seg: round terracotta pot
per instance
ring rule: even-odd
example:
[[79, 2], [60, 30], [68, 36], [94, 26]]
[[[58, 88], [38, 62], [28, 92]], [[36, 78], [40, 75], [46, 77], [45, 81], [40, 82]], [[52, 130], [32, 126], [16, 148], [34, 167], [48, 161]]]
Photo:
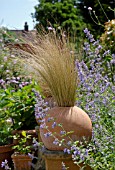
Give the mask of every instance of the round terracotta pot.
[[16, 154], [15, 153], [11, 156], [14, 164], [14, 170], [31, 170], [32, 160], [28, 155], [24, 155]]
[[0, 146], [0, 170], [1, 170], [5, 169], [1, 167], [1, 163], [4, 161], [6, 160], [4, 159], [8, 160], [8, 165], [10, 166], [12, 163], [11, 154], [12, 156], [13, 151], [12, 147], [15, 145], [12, 144], [7, 144], [9, 145]]
[[[69, 140], [70, 142], [70, 138], [74, 141], [83, 141], [83, 137], [85, 137], [88, 142], [91, 139], [92, 135], [92, 125], [91, 121], [89, 117], [83, 110], [76, 106], [72, 106], [74, 107], [55, 107], [48, 111], [46, 118], [45, 116], [45, 121], [47, 128], [48, 126], [48, 130], [45, 128], [40, 128], [40, 135], [43, 142], [46, 148], [50, 150], [62, 150], [66, 147], [63, 145], [64, 146], [60, 146], [53, 144], [54, 139], [55, 138], [51, 136], [47, 137], [43, 134], [46, 134], [48, 131], [49, 130], [52, 134], [55, 133], [55, 137], [59, 139], [60, 140], [64, 138], [65, 139], [65, 143], [66, 145]], [[63, 137], [62, 138], [60, 134], [62, 130], [63, 131], [69, 132], [71, 131], [74, 133], [72, 133], [67, 136]], [[57, 125], [56, 126], [52, 128], [52, 126], [55, 121]], [[59, 126], [58, 125], [58, 124], [62, 124], [63, 128]], [[54, 120], [49, 121], [49, 118], [51, 118]]]

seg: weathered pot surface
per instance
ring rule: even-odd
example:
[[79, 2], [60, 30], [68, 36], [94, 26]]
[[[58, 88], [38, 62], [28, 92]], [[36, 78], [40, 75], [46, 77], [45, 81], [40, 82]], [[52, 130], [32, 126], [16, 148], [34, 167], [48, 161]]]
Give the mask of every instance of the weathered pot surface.
[[[83, 163], [79, 164], [79, 166], [75, 164], [74, 163], [72, 159], [72, 158], [71, 154], [67, 154], [66, 152], [66, 154], [62, 151], [53, 151], [47, 150], [45, 147], [45, 149], [40, 152], [42, 152], [42, 156], [45, 160], [46, 168], [46, 170], [60, 170], [64, 169], [62, 167], [62, 163], [66, 164], [65, 165], [65, 170], [67, 167], [71, 170], [79, 170], [84, 166]], [[92, 170], [91, 167], [90, 168], [87, 164], [84, 169], [85, 170]]]
[[23, 155], [15, 153], [11, 155], [14, 165], [14, 170], [31, 170], [32, 159], [27, 155]]
[[[69, 140], [70, 142], [70, 138], [74, 141], [78, 140], [79, 141], [83, 141], [83, 137], [85, 137], [88, 142], [91, 139], [92, 135], [92, 125], [91, 121], [89, 117], [83, 110], [76, 106], [72, 106], [74, 107], [55, 107], [48, 111], [46, 118], [45, 116], [45, 120], [46, 126], [48, 126], [48, 130], [47, 129], [43, 128], [40, 128], [40, 135], [43, 142], [46, 148], [50, 150], [62, 150], [66, 147], [64, 146], [60, 146], [53, 144], [54, 138], [55, 137], [50, 136], [49, 137], [45, 137], [45, 135], [48, 131], [49, 130], [51, 133], [55, 133], [56, 132], [55, 136], [56, 138], [61, 139], [66, 139], [66, 145]], [[69, 136], [63, 137], [61, 137], [60, 133], [61, 131], [65, 131], [67, 132], [74, 131]], [[52, 128], [52, 126], [54, 122], [56, 122], [56, 126]], [[61, 126], [58, 126], [58, 124], [62, 124], [62, 128]], [[49, 121], [50, 117], [53, 120]]]

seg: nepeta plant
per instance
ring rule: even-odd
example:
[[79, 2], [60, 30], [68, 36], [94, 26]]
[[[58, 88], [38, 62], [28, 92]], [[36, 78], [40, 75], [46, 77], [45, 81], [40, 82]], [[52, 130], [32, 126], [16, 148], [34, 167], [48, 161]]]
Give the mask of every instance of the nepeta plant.
[[108, 49], [105, 50], [103, 46], [101, 45], [99, 40], [96, 41], [93, 36], [87, 28], [84, 31], [85, 34], [88, 40], [84, 44], [84, 49], [85, 55], [83, 59], [86, 64], [87, 65], [89, 69], [93, 71], [93, 68], [94, 70], [95, 68], [94, 73], [97, 72], [101, 73], [102, 76], [104, 77], [104, 76], [108, 78], [109, 80], [110, 81], [114, 83], [115, 81], [115, 75], [114, 77], [115, 71], [115, 54], [112, 54], [110, 50]]
[[[90, 60], [87, 62], [82, 61], [80, 62], [76, 61], [76, 66], [78, 69], [78, 74], [80, 79], [79, 90], [77, 91], [78, 95], [78, 99], [76, 103], [76, 104], [88, 113], [92, 120], [93, 126], [93, 134], [91, 142], [85, 147], [88, 149], [88, 156], [83, 160], [94, 169], [98, 169], [102, 170], [107, 169], [111, 169], [113, 170], [115, 168], [114, 163], [115, 159], [114, 144], [115, 137], [114, 133], [115, 127], [115, 93], [115, 87], [114, 85], [115, 81], [112, 74], [113, 73], [112, 71], [110, 76], [109, 71], [105, 71], [106, 66], [104, 66], [105, 58], [108, 54], [112, 57], [109, 50], [105, 51], [103, 54], [99, 52], [102, 48], [99, 44], [99, 42], [94, 40], [87, 28], [84, 31], [91, 43], [92, 41], [95, 50], [92, 50], [90, 45], [88, 43], [86, 49], [86, 43], [84, 49], [86, 50], [87, 58]], [[110, 63], [112, 59], [111, 58], [110, 62], [106, 61], [106, 65]], [[77, 156], [73, 158], [77, 160]], [[111, 66], [109, 69], [113, 70], [112, 69]]]

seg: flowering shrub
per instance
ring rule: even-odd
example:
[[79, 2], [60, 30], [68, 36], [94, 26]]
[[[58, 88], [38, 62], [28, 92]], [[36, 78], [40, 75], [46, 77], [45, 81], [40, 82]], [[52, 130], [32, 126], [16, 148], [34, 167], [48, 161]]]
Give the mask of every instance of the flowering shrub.
[[89, 164], [92, 168], [97, 169], [114, 169], [114, 155], [114, 141], [115, 137], [114, 132], [115, 124], [114, 120], [115, 114], [115, 87], [112, 83], [108, 81], [107, 74], [104, 78], [101, 73], [100, 68], [93, 65], [93, 68], [89, 70], [84, 62], [83, 61], [80, 63], [76, 63], [79, 71], [80, 83], [78, 95], [79, 100], [77, 101], [77, 105], [87, 112], [91, 118], [93, 125], [93, 134], [91, 142], [87, 145], [88, 153], [89, 153], [87, 158], [86, 159], [86, 163]]
[[[112, 75], [113, 70], [111, 64], [113, 64], [113, 68], [114, 68], [115, 62], [112, 63], [113, 58], [113, 55], [109, 54], [110, 58], [111, 58], [110, 61], [105, 61], [108, 66], [108, 70], [106, 71], [104, 70], [105, 58], [104, 58], [109, 52], [110, 51], [105, 51], [105, 53], [101, 56], [100, 52], [101, 46], [100, 46], [98, 41], [95, 41], [90, 33], [86, 28], [85, 31], [86, 35], [90, 41], [91, 42], [92, 42], [95, 47], [95, 51], [91, 51], [89, 43], [88, 45], [89, 51], [86, 47], [86, 42], [85, 44], [85, 48], [87, 55], [89, 59], [89, 66], [88, 66], [82, 61], [80, 62], [76, 61], [76, 67], [78, 68], [78, 72], [80, 80], [79, 88], [77, 92], [78, 94], [78, 99], [76, 104], [88, 113], [92, 121], [93, 125], [93, 134], [91, 142], [86, 146], [87, 152], [87, 157], [85, 158], [85, 154], [86, 150], [83, 151], [85, 151], [83, 155], [82, 159], [94, 169], [101, 169], [99, 170], [109, 169], [113, 170], [115, 167], [114, 163], [115, 161], [114, 145], [115, 133], [114, 135], [115, 123], [114, 119], [115, 117], [115, 85], [114, 87], [115, 79], [114, 74]], [[82, 156], [80, 155], [83, 153], [74, 155], [76, 154], [73, 155], [73, 159], [76, 161], [78, 159], [78, 155]], [[106, 64], [106, 69], [107, 69], [107, 65]]]
[[18, 57], [15, 56], [11, 54], [11, 51], [6, 47], [2, 38], [0, 34], [0, 88], [2, 88], [6, 89], [7, 87], [11, 87], [15, 90], [24, 86], [30, 84], [31, 80], [31, 77], [27, 75], [26, 74], [25, 69], [25, 65], [21, 63], [21, 62]]

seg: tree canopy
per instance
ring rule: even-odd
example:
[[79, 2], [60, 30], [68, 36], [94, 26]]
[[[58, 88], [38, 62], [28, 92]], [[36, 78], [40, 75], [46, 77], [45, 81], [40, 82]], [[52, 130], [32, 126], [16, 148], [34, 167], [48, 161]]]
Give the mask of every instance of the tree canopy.
[[60, 26], [61, 26], [62, 29], [66, 30], [71, 33], [74, 32], [81, 33], [81, 29], [82, 31], [84, 27], [85, 27], [83, 22], [83, 18], [80, 14], [80, 9], [78, 9], [78, 6], [76, 1], [74, 0], [40, 0], [38, 5], [36, 6], [35, 7], [35, 14], [34, 12], [33, 16], [38, 22], [37, 26], [41, 25], [45, 28], [46, 28], [51, 25], [52, 27], [56, 28]]
[[[77, 33], [77, 35], [81, 35], [83, 31], [84, 27], [88, 26], [88, 29], [89, 27], [96, 36], [97, 33], [100, 34], [104, 31], [104, 27], [101, 26], [102, 25], [109, 20], [115, 19], [114, 18], [114, 0], [91, 0], [93, 1], [85, 0], [39, 0], [38, 6], [37, 4], [35, 7], [35, 13], [32, 14], [33, 18], [35, 18], [37, 23], [37, 25], [36, 23], [37, 29], [41, 24], [46, 30], [48, 26], [51, 26], [55, 28], [61, 26], [61, 28], [69, 32], [70, 33]], [[91, 14], [92, 12], [92, 16], [94, 19], [98, 24], [96, 24], [92, 19], [90, 15], [89, 14], [88, 7], [91, 7], [92, 9]], [[94, 10], [97, 17], [96, 18], [93, 12]], [[93, 29], [98, 31], [93, 32]], [[99, 21], [97, 21], [97, 20], [98, 17]], [[100, 23], [100, 27], [99, 25], [98, 25]]]

